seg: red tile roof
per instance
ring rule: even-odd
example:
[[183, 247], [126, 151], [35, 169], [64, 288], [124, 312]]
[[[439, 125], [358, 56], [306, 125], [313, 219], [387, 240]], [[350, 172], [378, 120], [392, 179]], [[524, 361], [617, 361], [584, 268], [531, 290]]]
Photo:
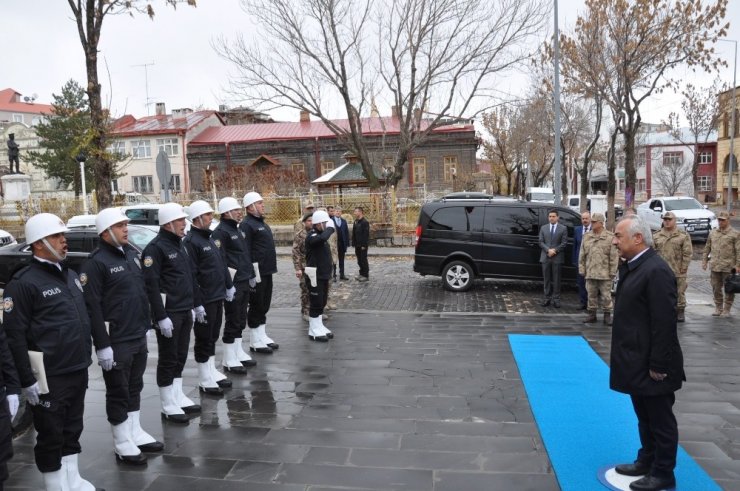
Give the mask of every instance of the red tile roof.
[[[302, 122], [272, 123], [238, 125], [207, 128], [191, 141], [189, 145], [203, 145], [275, 140], [297, 140], [321, 138], [335, 138], [334, 133], [321, 121]], [[398, 134], [400, 126], [398, 118], [391, 117], [362, 118], [363, 133], [367, 135]], [[433, 132], [445, 132], [474, 131], [473, 124], [461, 124], [439, 127]], [[333, 120], [339, 127], [348, 128], [348, 120]]]
[[196, 126], [217, 112], [210, 110], [205, 111], [199, 111], [190, 113], [184, 116], [175, 117], [171, 114], [160, 116], [148, 116], [137, 119], [130, 115], [125, 115], [114, 122], [112, 134], [116, 137], [126, 137], [144, 135], [177, 134], [182, 134]]
[[52, 106], [47, 104], [24, 102], [22, 99], [22, 94], [11, 88], [0, 90], [0, 111], [31, 114], [51, 114], [52, 110]]

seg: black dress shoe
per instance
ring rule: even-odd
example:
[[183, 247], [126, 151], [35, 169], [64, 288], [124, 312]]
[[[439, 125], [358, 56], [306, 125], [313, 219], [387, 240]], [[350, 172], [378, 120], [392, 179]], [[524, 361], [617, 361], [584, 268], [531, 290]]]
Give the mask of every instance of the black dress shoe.
[[199, 391], [202, 393], [209, 395], [223, 395], [223, 390], [220, 386], [214, 387], [205, 387], [199, 386]]
[[245, 367], [253, 367], [257, 365], [256, 361], [249, 359], [250, 360], [245, 360], [241, 361], [241, 364]]
[[242, 361], [240, 366], [231, 367], [227, 366], [224, 366], [223, 369], [226, 372], [235, 374], [244, 375], [248, 372], [247, 371], [244, 365], [244, 361], [243, 363]]
[[193, 414], [202, 412], [201, 411], [201, 406], [197, 404], [194, 404], [190, 406], [181, 407], [184, 413], [189, 414]]
[[265, 347], [255, 348], [251, 346], [250, 347], [250, 351], [253, 352], [264, 354], [271, 354], [273, 353], [273, 349], [269, 347]]
[[267, 346], [273, 350], [278, 350], [279, 348], [279, 344], [277, 343], [266, 343]]
[[620, 464], [615, 467], [615, 471], [619, 474], [629, 476], [643, 476], [648, 474], [650, 470], [651, 466], [648, 464], [637, 461], [630, 464]]
[[629, 484], [630, 489], [637, 491], [656, 491], [674, 488], [676, 483], [675, 477], [658, 477], [651, 475], [646, 475], [646, 476]]
[[190, 418], [185, 414], [176, 414], [168, 415], [164, 413], [160, 413], [163, 420], [173, 423], [184, 424], [189, 424]]
[[340, 276], [340, 277], [340, 280], [346, 281], [350, 279], [347, 276], [343, 275]]
[[137, 447], [143, 452], [161, 452], [164, 448], [164, 443], [157, 441], [149, 443], [140, 445]]
[[231, 380], [227, 379], [222, 379], [217, 381], [216, 380], [217, 385], [221, 388], [231, 388], [232, 386], [233, 385]]
[[142, 465], [146, 465], [147, 461], [147, 457], [142, 453], [137, 454], [139, 455], [120, 455], [115, 453], [116, 460], [122, 464], [138, 466]]
[[309, 335], [309, 337], [312, 341], [323, 342], [328, 342], [328, 340], [329, 340], [327, 336], [315, 336]]
[[556, 308], [560, 308], [561, 306], [560, 302], [556, 300], [557, 301], [553, 301], [553, 307]]
[[541, 304], [541, 306], [546, 307], [550, 305], [551, 301], [550, 299], [545, 299]]

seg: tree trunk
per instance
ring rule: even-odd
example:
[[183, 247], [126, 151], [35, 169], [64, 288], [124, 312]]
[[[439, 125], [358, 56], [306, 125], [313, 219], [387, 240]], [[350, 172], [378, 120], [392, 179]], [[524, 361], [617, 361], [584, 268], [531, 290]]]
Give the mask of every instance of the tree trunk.
[[619, 131], [618, 127], [615, 127], [610, 136], [610, 145], [608, 153], [608, 160], [607, 169], [608, 173], [607, 190], [607, 230], [614, 230], [615, 222], [615, 215], [614, 208], [616, 185], [616, 144]]

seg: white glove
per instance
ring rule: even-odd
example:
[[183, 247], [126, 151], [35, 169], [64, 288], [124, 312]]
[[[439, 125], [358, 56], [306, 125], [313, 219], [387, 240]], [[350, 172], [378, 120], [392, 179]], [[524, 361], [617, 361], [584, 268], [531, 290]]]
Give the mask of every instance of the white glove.
[[202, 324], [206, 323], [206, 312], [203, 306], [201, 305], [202, 306], [198, 306], [194, 309], [195, 319], [196, 317], [198, 323]]
[[159, 328], [162, 335], [167, 338], [172, 338], [173, 324], [169, 317], [164, 319], [157, 322]]
[[232, 286], [232, 287], [226, 290], [225, 297], [225, 301], [230, 302], [232, 302], [234, 298], [236, 292], [236, 288]]
[[254, 278], [249, 279], [249, 286], [252, 290], [253, 289], [256, 287], [257, 282], [256, 277]]
[[329, 218], [331, 219], [327, 222], [325, 222], [326, 224], [326, 228], [335, 228], [335, 224], [333, 220], [333, 219]]
[[114, 364], [114, 356], [113, 351], [111, 346], [96, 351], [96, 355], [98, 360], [98, 363], [104, 371], [109, 371], [113, 368]]
[[19, 407], [19, 396], [16, 394], [8, 394], [6, 397], [8, 403], [11, 422], [13, 420], [18, 411]]
[[34, 406], [38, 404], [40, 395], [38, 382], [35, 382], [32, 386], [26, 387], [22, 389], [28, 403]]

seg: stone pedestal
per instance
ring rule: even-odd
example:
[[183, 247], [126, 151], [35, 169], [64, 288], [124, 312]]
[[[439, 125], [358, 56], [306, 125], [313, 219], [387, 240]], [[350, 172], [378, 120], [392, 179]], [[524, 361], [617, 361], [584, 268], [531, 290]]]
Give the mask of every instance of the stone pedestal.
[[4, 194], [4, 200], [7, 202], [25, 200], [29, 197], [31, 190], [31, 178], [29, 175], [19, 174], [9, 174], [4, 176], [0, 177]]

